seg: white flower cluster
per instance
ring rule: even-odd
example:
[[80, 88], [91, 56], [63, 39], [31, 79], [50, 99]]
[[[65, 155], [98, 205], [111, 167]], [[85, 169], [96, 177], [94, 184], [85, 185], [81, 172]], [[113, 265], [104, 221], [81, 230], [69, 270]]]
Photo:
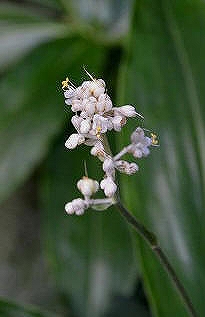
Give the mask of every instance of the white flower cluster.
[[68, 78], [63, 84], [65, 100], [66, 104], [71, 106], [71, 110], [76, 114], [72, 117], [71, 121], [77, 132], [77, 133], [71, 135], [66, 142], [66, 147], [69, 149], [73, 149], [78, 145], [84, 143], [90, 145], [94, 145], [97, 139], [103, 134], [110, 130], [120, 131], [122, 127], [126, 124], [126, 119], [129, 117], [142, 116], [138, 114], [133, 106], [129, 105], [118, 107], [114, 107], [110, 98], [106, 92], [105, 83], [102, 79], [92, 79], [92, 80], [83, 82], [82, 85], [76, 88], [71, 84], [69, 85]]
[[113, 199], [117, 190], [117, 185], [115, 182], [115, 169], [128, 175], [132, 175], [139, 170], [138, 164], [131, 162], [131, 163], [121, 159], [124, 154], [128, 153], [132, 154], [135, 158], [140, 158], [145, 157], [150, 153], [149, 146], [158, 144], [157, 136], [151, 132], [150, 136], [146, 136], [144, 129], [137, 127], [135, 131], [131, 134], [130, 144], [122, 149], [117, 155], [113, 156], [108, 151], [105, 140], [105, 133], [110, 130], [120, 131], [122, 127], [126, 124], [127, 118], [136, 116], [144, 118], [136, 112], [134, 106], [128, 105], [118, 107], [114, 107], [110, 98], [106, 93], [105, 82], [101, 79], [95, 79], [88, 73], [91, 79], [82, 83], [82, 85], [76, 88], [68, 79], [62, 82], [66, 104], [71, 106], [71, 110], [75, 113], [71, 120], [76, 132], [67, 139], [65, 146], [69, 149], [73, 149], [78, 145], [83, 143], [92, 147], [90, 153], [99, 158], [103, 163], [102, 167], [105, 174], [104, 178], [99, 185], [97, 181], [85, 177], [77, 182], [77, 187], [83, 195], [84, 199], [78, 198], [66, 204], [65, 209], [68, 214], [75, 214], [79, 215], [83, 214], [86, 209], [95, 205], [103, 203], [103, 199], [91, 199], [91, 196], [96, 193], [99, 187], [103, 190], [106, 197], [104, 200], [108, 206], [115, 201]]

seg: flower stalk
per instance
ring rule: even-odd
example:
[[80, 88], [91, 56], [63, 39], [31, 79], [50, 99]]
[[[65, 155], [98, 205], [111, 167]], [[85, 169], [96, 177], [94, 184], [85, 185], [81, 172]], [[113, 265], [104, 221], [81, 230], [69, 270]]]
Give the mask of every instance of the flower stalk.
[[195, 310], [191, 300], [185, 289], [183, 285], [179, 279], [175, 271], [163, 250], [161, 248], [159, 244], [158, 245], [158, 240], [155, 234], [150, 231], [133, 216], [123, 205], [118, 196], [118, 200], [116, 204], [118, 208], [120, 213], [126, 220], [140, 235], [147, 243], [160, 261], [162, 266], [167, 272], [169, 276], [180, 296], [185, 306], [187, 311], [191, 317], [196, 317], [198, 316]]
[[[112, 130], [119, 132], [126, 124], [128, 118], [136, 117], [143, 120], [143, 116], [136, 112], [135, 108], [130, 105], [126, 105], [118, 107], [114, 107], [111, 100], [106, 91], [105, 82], [101, 79], [95, 79], [86, 71], [91, 80], [83, 82], [81, 86], [75, 87], [67, 78], [62, 83], [65, 99], [65, 103], [70, 106], [74, 114], [71, 120], [76, 132], [69, 137], [64, 145], [69, 149], [74, 149], [79, 145], [84, 144], [91, 147], [90, 153], [101, 161], [104, 174], [104, 178], [98, 184], [98, 181], [91, 179], [86, 175], [77, 182], [77, 187], [83, 196], [83, 198], [77, 198], [70, 202], [66, 203], [65, 208], [67, 214], [83, 215], [85, 211], [89, 208], [99, 211], [106, 210], [112, 205], [116, 205], [120, 213], [126, 220], [143, 238], [148, 244], [158, 258], [174, 284], [183, 301], [184, 304], [191, 317], [198, 317], [192, 303], [184, 287], [180, 281], [174, 269], [159, 244], [156, 235], [150, 231], [141, 223], [125, 208], [120, 199], [119, 188], [116, 178], [116, 171], [129, 175], [135, 174], [139, 170], [139, 166], [134, 162], [130, 162], [121, 159], [125, 154], [129, 154], [137, 160], [148, 156], [150, 152], [150, 148], [154, 146], [158, 146], [158, 139], [155, 133], [151, 132], [148, 137], [145, 132], [150, 131], [137, 126], [130, 137], [130, 143], [121, 149], [117, 154], [113, 155], [106, 135], [107, 132]], [[104, 191], [105, 198], [93, 198], [100, 188]]]

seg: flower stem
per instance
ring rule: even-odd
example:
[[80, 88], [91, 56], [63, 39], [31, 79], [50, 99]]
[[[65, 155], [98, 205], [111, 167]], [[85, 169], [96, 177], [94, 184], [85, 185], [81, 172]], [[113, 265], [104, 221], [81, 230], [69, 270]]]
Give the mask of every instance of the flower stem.
[[133, 216], [123, 205], [118, 196], [116, 206], [117, 206], [121, 214], [134, 228], [146, 241], [156, 255], [159, 259], [162, 265], [167, 272], [170, 278], [174, 284], [183, 301], [184, 305], [189, 313], [191, 317], [197, 317], [197, 314], [189, 297], [184, 287], [177, 276], [177, 275], [174, 269], [170, 263], [167, 257], [159, 245], [156, 237], [155, 234], [150, 231]]
[[[183, 285], [179, 279], [174, 269], [170, 263], [166, 255], [161, 248], [158, 243], [157, 237], [154, 233], [150, 231], [141, 223], [125, 208], [120, 199], [119, 190], [114, 196], [116, 202], [116, 206], [117, 206], [122, 216], [126, 219], [128, 223], [132, 225], [134, 228], [142, 237], [148, 244], [160, 261], [162, 265], [167, 272], [169, 276], [176, 288], [188, 312], [191, 317], [197, 317], [197, 314], [189, 297]], [[105, 149], [112, 157], [112, 153], [107, 138], [104, 136], [102, 139]]]

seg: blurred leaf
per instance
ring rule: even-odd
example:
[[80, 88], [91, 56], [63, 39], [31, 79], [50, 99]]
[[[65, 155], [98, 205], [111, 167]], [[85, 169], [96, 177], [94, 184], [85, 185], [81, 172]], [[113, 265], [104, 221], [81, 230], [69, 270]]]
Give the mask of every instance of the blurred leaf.
[[[136, 177], [128, 178], [124, 177], [122, 184], [124, 200], [132, 212], [158, 235], [161, 246], [165, 251], [188, 292], [200, 317], [205, 315], [204, 295], [205, 291], [205, 277], [204, 273], [205, 261], [204, 249], [205, 241], [204, 227], [205, 223], [204, 205], [205, 153], [203, 142], [205, 138], [204, 107], [205, 96], [203, 87], [205, 79], [204, 66], [205, 44], [204, 40], [205, 20], [205, 3], [201, 1], [186, 0], [176, 1], [147, 0], [140, 3], [136, 1], [135, 9], [129, 42], [129, 49], [122, 68], [119, 83], [120, 101], [127, 103], [136, 103], [138, 111], [142, 111], [146, 119], [146, 127], [159, 132], [161, 146], [157, 149], [153, 149], [150, 157], [146, 160], [139, 162], [141, 168], [139, 173]], [[146, 288], [156, 317], [187, 316], [182, 303], [179, 299], [168, 277], [143, 241], [139, 238], [137, 245]], [[125, 133], [122, 142], [128, 142], [130, 136]]]
[[[68, 1], [69, 5], [69, 10], [73, 7], [73, 16], [79, 16], [85, 21], [92, 24], [92, 23], [96, 26], [101, 26], [106, 29], [107, 33], [113, 37], [118, 38], [123, 35], [127, 32], [131, 9], [132, 0], [125, 0], [127, 1], [119, 0], [103, 0], [105, 1], [97, 0], [78, 0], [74, 1]], [[66, 1], [63, 2], [66, 3]]]
[[1, 3], [0, 4], [0, 24], [5, 23], [5, 24], [14, 23], [24, 23], [29, 22], [27, 23], [38, 22], [42, 22], [43, 19], [45, 23], [46, 17], [44, 13], [46, 13], [44, 11], [36, 8], [31, 10], [31, 8], [23, 6], [21, 3], [21, 5], [13, 3], [5, 2]]
[[42, 312], [38, 309], [30, 306], [26, 306], [20, 305], [16, 303], [8, 301], [4, 299], [0, 298], [0, 315], [4, 317], [55, 317], [56, 315], [49, 313]]
[[[50, 8], [55, 9], [59, 9], [61, 6], [61, 4], [63, 0], [27, 0], [26, 3], [31, 6], [29, 7], [34, 7], [34, 5], [38, 5], [41, 8], [45, 8], [49, 9]], [[70, 0], [66, 0], [64, 1], [68, 1]]]
[[63, 139], [58, 143], [51, 154], [48, 162], [46, 162], [47, 169], [44, 180], [41, 193], [44, 210], [44, 220], [46, 243], [46, 247], [48, 254], [48, 260], [57, 279], [59, 290], [64, 294], [67, 299], [71, 298], [71, 303], [77, 316], [93, 317], [100, 316], [105, 313], [113, 300], [114, 294], [129, 294], [132, 289], [135, 282], [136, 272], [136, 264], [134, 258], [130, 233], [126, 224], [114, 208], [110, 208], [105, 211], [95, 211], [89, 210], [82, 216], [67, 216], [64, 210], [64, 204], [80, 196], [76, 188], [76, 183], [83, 175], [83, 159], [87, 161], [89, 176], [95, 179], [100, 179], [104, 175], [98, 175], [102, 168], [97, 163], [95, 158], [91, 157], [84, 145], [73, 151], [65, 151]]
[[44, 45], [37, 49], [19, 64], [2, 79], [0, 86], [0, 101], [1, 99], [0, 118], [0, 201], [6, 198], [32, 171], [45, 155], [53, 138], [61, 129], [64, 117], [63, 108], [63, 99], [61, 89], [61, 82], [68, 74], [74, 78], [76, 70], [79, 72], [83, 64], [88, 66], [90, 70], [96, 69], [97, 65], [103, 61], [104, 51], [101, 47], [87, 41], [83, 40], [77, 37], [67, 38], [49, 43], [49, 47]]
[[1, 25], [0, 34], [0, 44], [1, 42], [0, 51], [0, 71], [2, 72], [6, 68], [23, 57], [29, 52], [33, 49], [41, 44], [46, 43], [48, 46], [50, 41], [60, 37], [63, 38], [66, 32], [66, 27], [60, 24], [54, 23], [47, 23], [38, 23], [15, 25]]

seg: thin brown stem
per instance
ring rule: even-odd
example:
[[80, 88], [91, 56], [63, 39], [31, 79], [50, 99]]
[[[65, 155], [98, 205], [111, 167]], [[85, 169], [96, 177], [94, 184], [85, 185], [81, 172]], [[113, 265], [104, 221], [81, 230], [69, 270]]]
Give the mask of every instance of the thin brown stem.
[[158, 243], [157, 238], [154, 233], [150, 231], [133, 216], [123, 205], [119, 199], [118, 197], [116, 205], [118, 208], [121, 214], [134, 228], [146, 241], [156, 255], [159, 259], [162, 265], [167, 272], [170, 278], [174, 284], [183, 301], [184, 305], [189, 313], [190, 317], [197, 317], [197, 314], [189, 297], [184, 287], [177, 276], [176, 272], [175, 271], [164, 252], [162, 250]]

